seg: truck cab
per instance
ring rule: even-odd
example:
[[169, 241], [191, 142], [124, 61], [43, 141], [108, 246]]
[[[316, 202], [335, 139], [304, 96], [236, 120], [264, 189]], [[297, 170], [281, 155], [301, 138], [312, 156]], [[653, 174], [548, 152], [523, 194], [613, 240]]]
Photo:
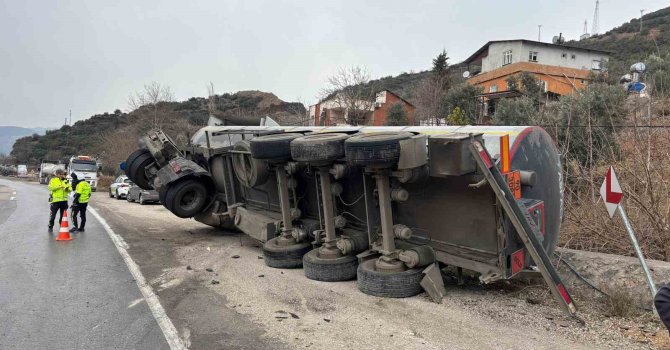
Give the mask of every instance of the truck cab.
[[96, 160], [89, 156], [74, 156], [70, 158], [68, 165], [67, 174], [69, 180], [72, 180], [71, 175], [74, 172], [77, 176], [78, 180], [87, 182], [90, 184], [92, 191], [97, 191], [97, 174], [98, 166]]

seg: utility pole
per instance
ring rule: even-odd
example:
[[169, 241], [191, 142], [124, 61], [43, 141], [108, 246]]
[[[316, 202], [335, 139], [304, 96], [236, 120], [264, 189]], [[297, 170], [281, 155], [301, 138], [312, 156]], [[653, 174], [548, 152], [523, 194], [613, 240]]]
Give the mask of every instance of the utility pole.
[[71, 116], [72, 116], [71, 109], [69, 111], [69, 123], [70, 127], [72, 125]]
[[542, 25], [540, 25], [542, 24], [538, 25], [538, 42], [541, 41], [541, 29]]
[[641, 32], [642, 31], [643, 21], [643, 14], [645, 10], [646, 9], [641, 9], [640, 12], [641, 16], [640, 14], [640, 27], [639, 31]]

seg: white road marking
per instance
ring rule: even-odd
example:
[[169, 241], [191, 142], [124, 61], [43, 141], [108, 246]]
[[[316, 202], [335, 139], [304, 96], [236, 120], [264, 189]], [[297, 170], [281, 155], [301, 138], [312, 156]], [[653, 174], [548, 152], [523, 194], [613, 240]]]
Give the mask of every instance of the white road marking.
[[145, 300], [144, 298], [140, 298], [138, 299], [137, 299], [133, 301], [129, 304], [127, 308], [131, 308], [135, 306]]
[[100, 223], [105, 229], [108, 235], [115, 245], [130, 271], [136, 282], [153, 315], [162, 331], [168, 344], [172, 350], [178, 350], [187, 349], [187, 347], [180, 337], [174, 325], [169, 318], [152, 288], [146, 281], [138, 266], [130, 256], [127, 250], [128, 246], [121, 236], [115, 233], [103, 217], [97, 213], [97, 211], [89, 206], [89, 211]]

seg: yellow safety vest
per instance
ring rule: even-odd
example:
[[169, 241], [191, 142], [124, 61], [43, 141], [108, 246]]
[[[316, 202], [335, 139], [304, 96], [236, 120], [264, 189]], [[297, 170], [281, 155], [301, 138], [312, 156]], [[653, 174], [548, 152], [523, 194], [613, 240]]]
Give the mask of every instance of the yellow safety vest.
[[62, 180], [57, 177], [55, 177], [50, 180], [48, 187], [51, 192], [52, 197], [51, 200], [52, 203], [59, 202], [68, 201], [68, 193], [72, 190], [71, 186], [67, 180]]
[[88, 203], [89, 199], [91, 195], [91, 187], [89, 183], [83, 180], [82, 180], [77, 184], [76, 189], [76, 193], [80, 194], [79, 195], [79, 199], [78, 202], [81, 203]]

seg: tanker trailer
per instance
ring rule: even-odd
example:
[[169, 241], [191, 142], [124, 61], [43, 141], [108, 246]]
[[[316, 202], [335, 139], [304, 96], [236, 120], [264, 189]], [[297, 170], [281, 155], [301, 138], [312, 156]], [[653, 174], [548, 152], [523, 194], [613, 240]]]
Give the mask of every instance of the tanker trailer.
[[39, 184], [48, 184], [52, 177], [54, 177], [56, 170], [61, 170], [65, 171], [65, 165], [58, 160], [42, 160], [40, 165], [39, 176]]
[[[559, 154], [549, 135], [539, 127], [515, 126], [371, 127], [271, 127], [211, 126], [198, 130], [188, 147], [179, 147], [162, 131], [151, 131], [140, 140], [140, 148], [127, 158], [125, 171], [139, 187], [158, 190], [163, 205], [178, 217], [195, 219], [211, 226], [238, 230], [262, 242], [265, 264], [278, 268], [303, 268], [307, 278], [323, 281], [357, 280], [359, 289], [367, 294], [390, 297], [407, 297], [420, 293], [427, 269], [437, 262], [478, 272], [483, 283], [512, 278], [524, 269], [538, 264], [554, 292], [572, 305], [566, 290], [557, 281], [546, 258], [556, 248], [563, 209], [562, 174]], [[474, 145], [484, 145], [480, 153], [489, 157], [490, 169], [481, 166], [483, 158], [472, 152]], [[522, 212], [515, 215], [505, 198], [506, 194]], [[504, 180], [500, 180], [500, 158], [506, 161]], [[523, 230], [519, 220], [528, 223], [532, 229]], [[504, 192], [498, 185], [505, 180]]]

